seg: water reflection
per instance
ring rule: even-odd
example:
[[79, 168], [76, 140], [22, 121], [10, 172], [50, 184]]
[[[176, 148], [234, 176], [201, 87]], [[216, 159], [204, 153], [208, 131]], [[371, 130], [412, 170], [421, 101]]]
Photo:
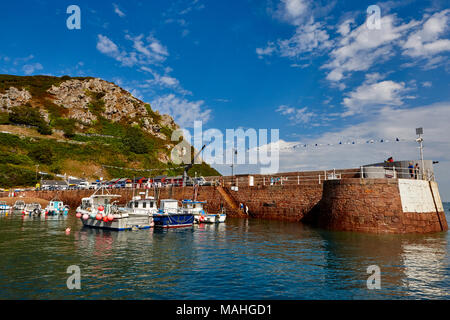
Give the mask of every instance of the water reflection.
[[[31, 218], [20, 214], [0, 215], [0, 253], [2, 260], [0, 267], [0, 298], [55, 299], [90, 298], [143, 299], [340, 299], [449, 298], [450, 277], [449, 262], [449, 233], [426, 235], [377, 235], [343, 232], [333, 232], [311, 228], [300, 223], [260, 220], [230, 219], [224, 224], [202, 224], [189, 228], [166, 230], [155, 229], [119, 232], [86, 228], [74, 217]], [[69, 265], [79, 265], [82, 272], [82, 291], [71, 291], [65, 287]], [[367, 267], [374, 264], [380, 266], [382, 274], [382, 290], [367, 290]], [[69, 235], [63, 232], [68, 226], [72, 229]]]

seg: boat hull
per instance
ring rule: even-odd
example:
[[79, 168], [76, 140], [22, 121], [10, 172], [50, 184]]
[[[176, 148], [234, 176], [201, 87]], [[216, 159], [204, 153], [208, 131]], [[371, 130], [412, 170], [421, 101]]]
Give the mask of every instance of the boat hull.
[[226, 218], [226, 214], [207, 214], [205, 215], [196, 215], [195, 218], [195, 222], [198, 223], [221, 223], [225, 222]]
[[154, 223], [154, 227], [157, 228], [175, 228], [188, 227], [193, 225], [194, 223], [194, 215], [192, 214], [155, 214], [153, 217]]
[[137, 217], [130, 216], [125, 218], [116, 218], [112, 221], [105, 222], [102, 220], [98, 220], [90, 218], [86, 220], [80, 218], [82, 222], [85, 227], [111, 230], [118, 231], [131, 230], [135, 228], [140, 229], [147, 229], [153, 226], [152, 217], [145, 217], [143, 216]]

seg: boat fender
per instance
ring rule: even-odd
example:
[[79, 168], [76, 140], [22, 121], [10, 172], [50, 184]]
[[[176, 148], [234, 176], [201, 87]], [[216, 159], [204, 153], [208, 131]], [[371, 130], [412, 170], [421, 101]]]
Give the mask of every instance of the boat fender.
[[84, 214], [82, 218], [84, 219], [82, 220], [88, 220], [89, 219], [89, 215], [88, 214]]

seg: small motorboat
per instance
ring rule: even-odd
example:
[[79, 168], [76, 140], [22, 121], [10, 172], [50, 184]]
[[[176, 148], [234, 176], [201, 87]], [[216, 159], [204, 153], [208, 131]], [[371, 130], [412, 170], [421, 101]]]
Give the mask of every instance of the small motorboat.
[[10, 210], [12, 208], [8, 205], [7, 205], [5, 201], [0, 201], [0, 212], [5, 212]]
[[169, 199], [164, 199], [160, 201], [160, 207], [157, 213], [153, 215], [154, 228], [171, 228], [188, 227], [193, 225], [194, 221], [194, 214], [188, 211], [184, 211], [179, 208], [177, 200]]
[[204, 205], [208, 202], [204, 201], [182, 200], [182, 210], [188, 212], [194, 213], [194, 219], [195, 223], [218, 223], [225, 222], [226, 218], [226, 214], [223, 211], [215, 214], [209, 213], [205, 210]]
[[26, 203], [22, 200], [17, 200], [13, 206], [13, 210], [19, 210], [23, 211], [25, 209]]
[[35, 216], [40, 216], [42, 212], [42, 208], [40, 204], [38, 203], [29, 203], [31, 204], [27, 204], [22, 212], [22, 214], [26, 215]]
[[64, 205], [63, 201], [59, 201], [61, 200], [54, 198], [56, 199], [51, 200], [48, 205], [45, 209], [45, 214], [51, 216], [67, 216], [69, 212], [69, 207], [66, 205]]

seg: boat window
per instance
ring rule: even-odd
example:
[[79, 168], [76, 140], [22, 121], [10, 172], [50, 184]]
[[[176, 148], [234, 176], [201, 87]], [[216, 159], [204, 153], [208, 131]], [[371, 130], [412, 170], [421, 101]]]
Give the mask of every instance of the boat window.
[[143, 202], [142, 204], [142, 208], [146, 208], [147, 204], [147, 202]]
[[154, 206], [154, 202], [150, 202], [150, 208], [153, 208]]
[[138, 202], [137, 201], [133, 204], [135, 204], [135, 208], [138, 208]]

